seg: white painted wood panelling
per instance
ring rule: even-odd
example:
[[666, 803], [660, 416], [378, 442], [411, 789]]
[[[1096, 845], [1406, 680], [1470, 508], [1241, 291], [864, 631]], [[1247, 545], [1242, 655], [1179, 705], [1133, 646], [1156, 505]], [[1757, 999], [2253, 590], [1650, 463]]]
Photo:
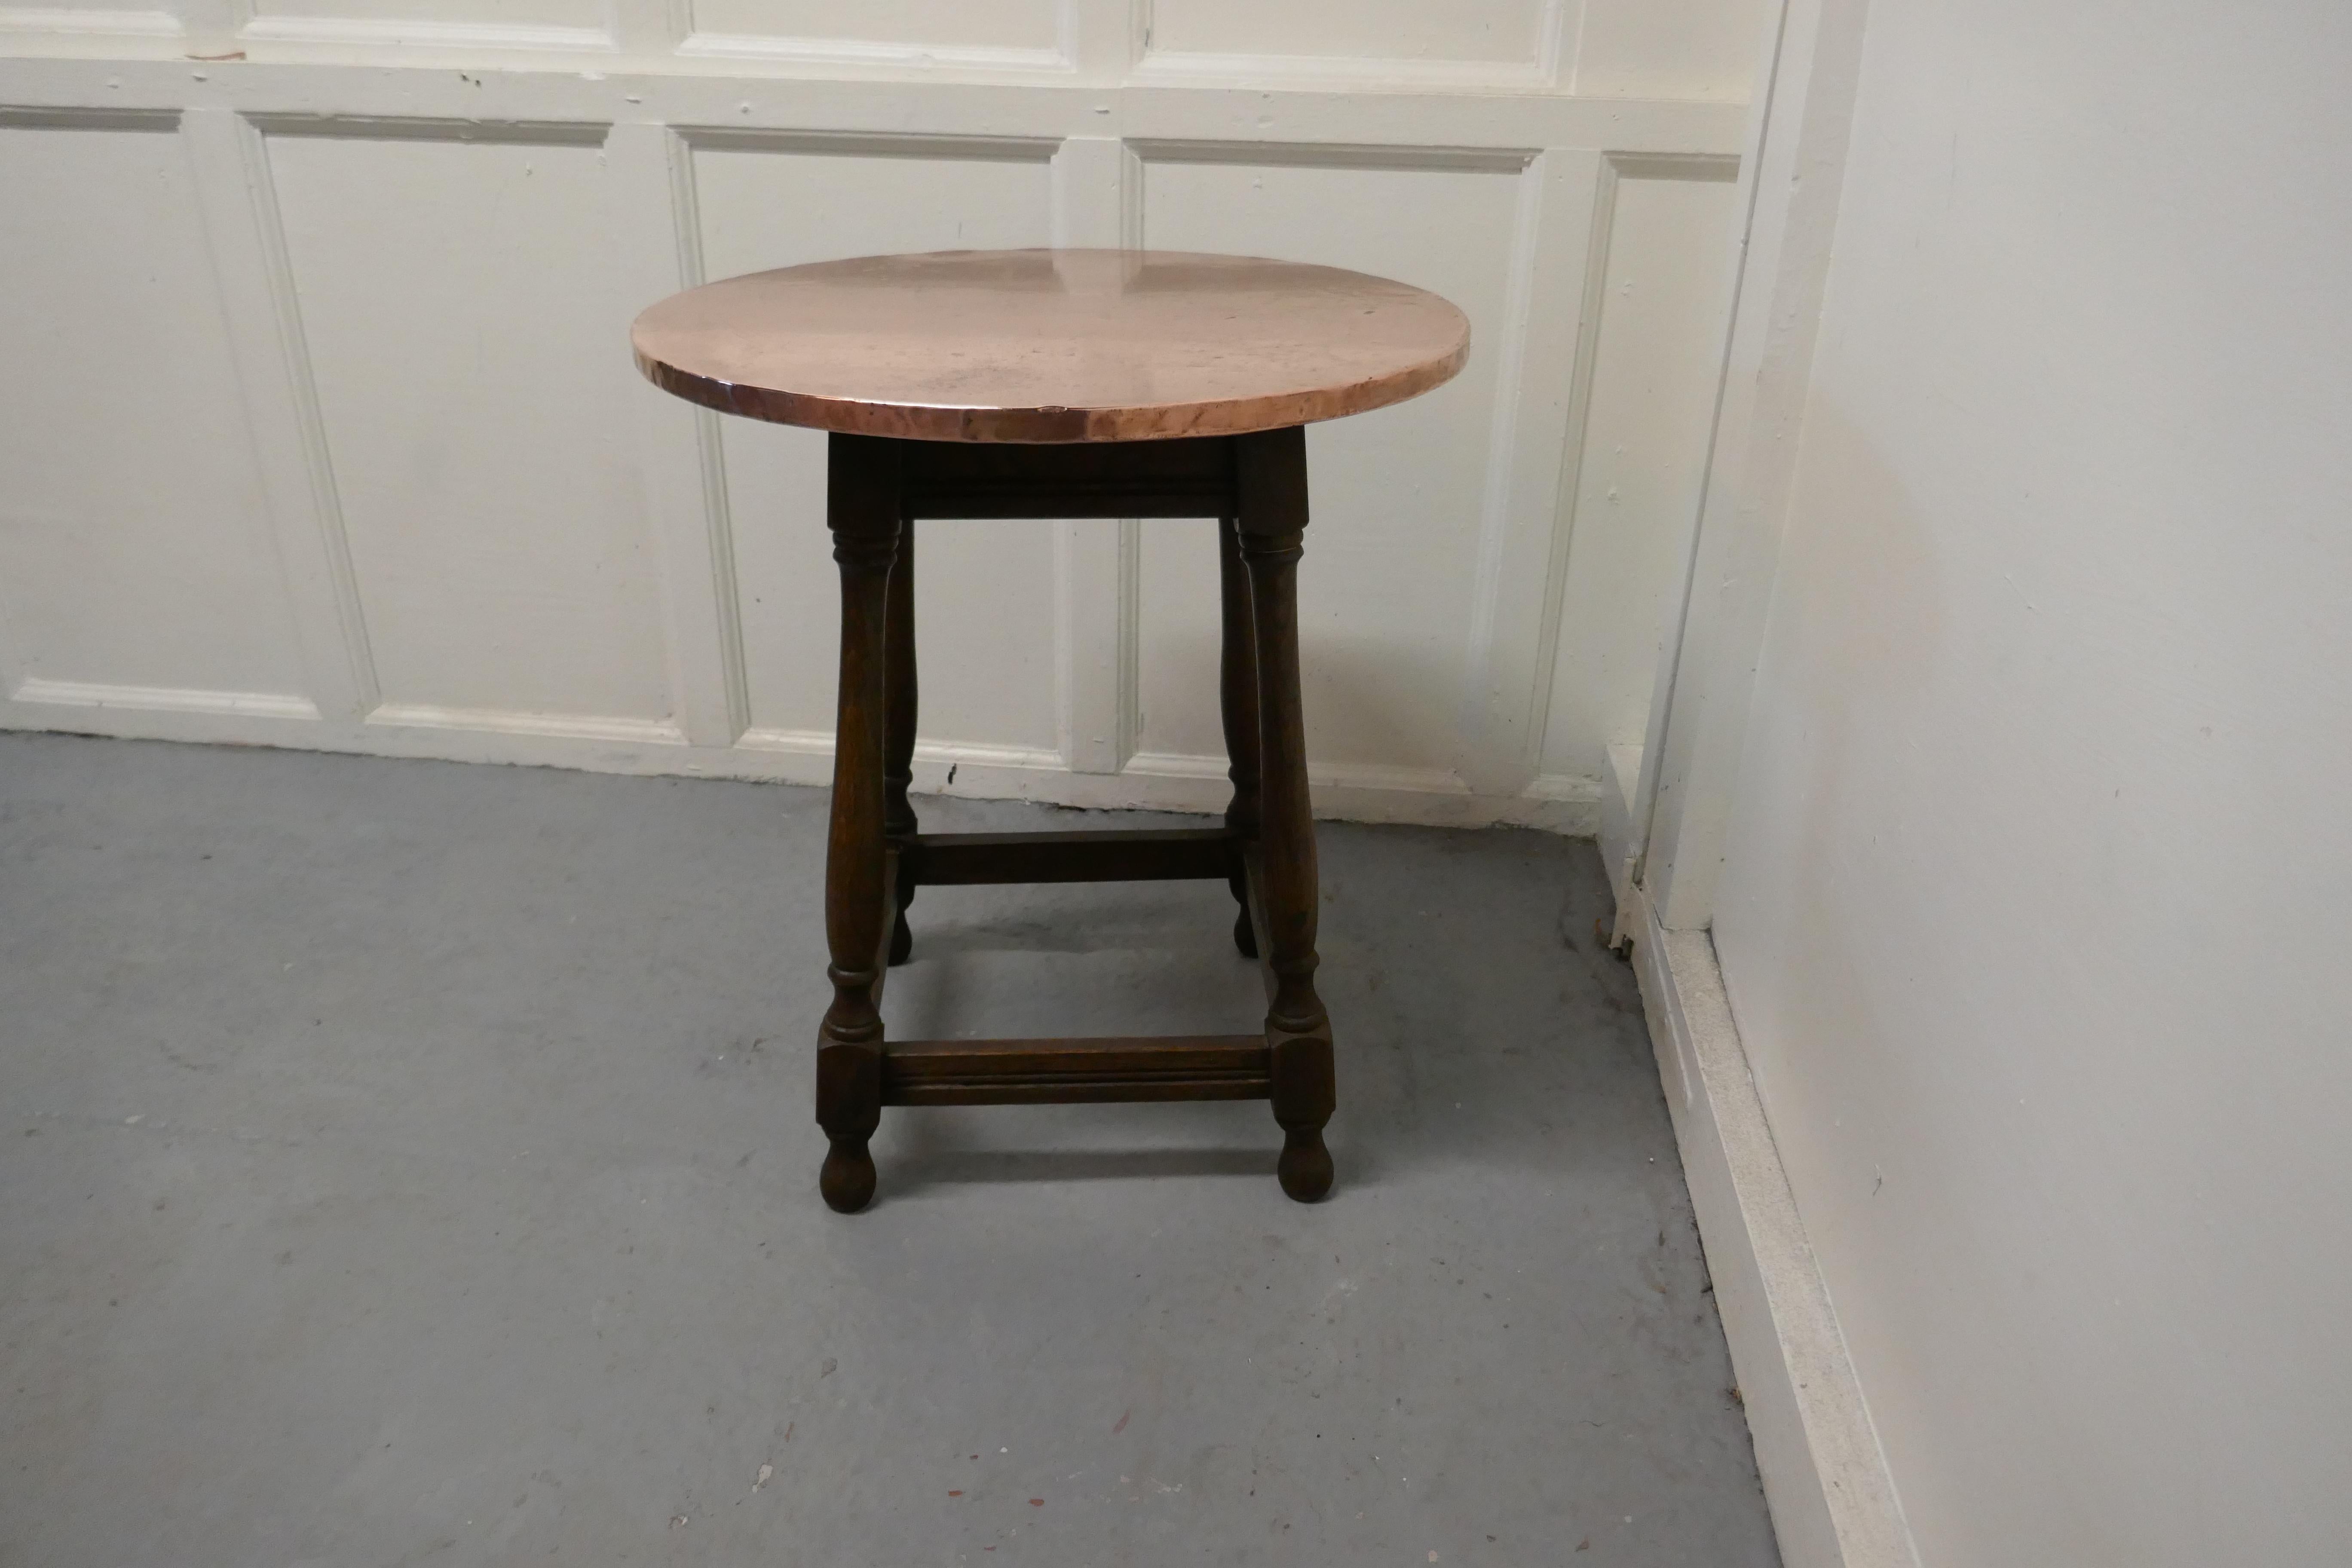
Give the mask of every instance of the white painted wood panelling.
[[1380, 62], [1391, 69], [1515, 67], [1530, 71], [1547, 63], [1562, 7], [1560, 0], [1465, 0], [1436, 6], [1421, 0], [1357, 0], [1346, 6], [1266, 5], [1258, 0], [1151, 0], [1148, 60], [1156, 65], [1263, 59], [1310, 69], [1318, 62], [1358, 62], [1356, 69], [1377, 73]]
[[0, 668], [22, 694], [49, 703], [129, 701], [308, 715], [301, 657], [270, 531], [231, 350], [210, 268], [195, 182], [173, 115], [0, 116]]
[[603, 0], [498, 0], [494, 5], [473, 0], [252, 0], [253, 17], [245, 30], [250, 38], [330, 43], [471, 43], [485, 47], [595, 47], [609, 43], [609, 9]]
[[1057, 0], [993, 0], [983, 5], [962, 0], [864, 0], [852, 6], [832, 0], [689, 0], [692, 32], [685, 47], [690, 54], [755, 57], [765, 54], [848, 62], [960, 63], [1052, 68], [1066, 64], [1063, 50], [1064, 5]]
[[[848, 254], [1035, 246], [1051, 243], [1050, 141], [1011, 144], [974, 139], [789, 141], [727, 136], [693, 145], [688, 153], [704, 275], [720, 277]], [[821, 433], [706, 416], [719, 436], [753, 743], [791, 743], [790, 736], [829, 742], [835, 707], [831, 682], [809, 675], [833, 667], [838, 645], [838, 580], [824, 521], [825, 438]], [[926, 736], [1048, 752], [1055, 749], [1054, 539], [1044, 522], [925, 524], [918, 553], [919, 680]]]
[[382, 722], [450, 721], [501, 728], [520, 721], [660, 739], [672, 715], [654, 551], [629, 455], [614, 341], [628, 319], [602, 250], [604, 158], [587, 133], [551, 130], [460, 141], [430, 134], [269, 134], [268, 157], [341, 525], [347, 537]]
[[73, 33], [123, 36], [175, 35], [180, 29], [180, 19], [169, 10], [121, 5], [110, 0], [49, 0], [40, 6], [0, 6], [0, 31], [17, 34]]
[[1609, 206], [1605, 254], [1592, 273], [1595, 329], [1584, 410], [1543, 757], [1546, 774], [1605, 778], [1608, 748], [1639, 748], [1643, 741], [1668, 613], [1680, 605], [1681, 574], [1698, 503], [1730, 256], [1721, 240], [1735, 212], [1731, 160], [1613, 160], [1603, 195]]
[[[627, 363], [625, 321], [642, 305], [698, 279], [824, 257], [955, 246], [1151, 243], [1320, 260], [1405, 278], [1458, 300], [1477, 332], [1468, 372], [1430, 398], [1313, 432], [1315, 519], [1302, 583], [1313, 772], [1326, 813], [1437, 821], [1531, 821], [1590, 832], [1612, 710], [1584, 687], [1621, 661], [1643, 557], [1592, 521], [1591, 440], [1617, 430], [1656, 529], [1674, 529], [1671, 474], [1700, 459], [1677, 409], [1721, 322], [1696, 276], [1725, 252], [1719, 185], [1624, 174], [1737, 153], [1740, 108], [1565, 91], [1601, 10], [1507, 0], [1454, 9], [1319, 7], [1315, 28], [1286, 33], [1291, 10], [1097, 0], [984, 7], [446, 0], [184, 0], [184, 37], [17, 11], [0, 45], [12, 230], [0, 242], [0, 320], [70, 366], [0, 433], [0, 595], [13, 662], [0, 723], [419, 754], [823, 781], [829, 773], [837, 586], [822, 523], [821, 437], [703, 415], [644, 385]], [[921, 538], [922, 788], [1213, 810], [1224, 794], [1213, 681], [1214, 566], [1206, 522], [931, 524]], [[94, 397], [120, 375], [126, 334], [150, 315], [143, 376], [172, 405]], [[1596, 259], [1637, 290], [1627, 304], [1595, 284]], [[1562, 605], [1594, 623], [1563, 638]]]
[[1632, 98], [1687, 99], [1744, 101], [1749, 91], [1758, 57], [1777, 11], [1767, 0], [1590, 0], [1582, 8], [1573, 52], [1572, 89], [1579, 93]]
[[[1308, 430], [1312, 514], [1299, 589], [1302, 670], [1311, 756], [1328, 763], [1409, 770], [1436, 788], [1458, 788], [1462, 698], [1500, 376], [1507, 346], [1520, 162], [1359, 164], [1321, 160], [1310, 150], [1190, 161], [1178, 147], [1155, 146], [1144, 163], [1144, 240], [1175, 249], [1223, 249], [1355, 268], [1429, 288], [1460, 305], [1472, 319], [1473, 353], [1464, 372], [1443, 389], [1407, 404]], [[1223, 748], [1216, 695], [1218, 605], [1213, 536], [1204, 525], [1157, 521], [1143, 527], [1141, 747], [1148, 752], [1214, 753]]]
[[1312, 80], [1365, 86], [1510, 87], [1631, 98], [1744, 100], [1771, 7], [1763, 0], [1472, 0], [1437, 6], [1419, 0], [1362, 0], [1347, 6], [1255, 4], [1252, 0], [1150, 0], [1142, 74], [1169, 79]]

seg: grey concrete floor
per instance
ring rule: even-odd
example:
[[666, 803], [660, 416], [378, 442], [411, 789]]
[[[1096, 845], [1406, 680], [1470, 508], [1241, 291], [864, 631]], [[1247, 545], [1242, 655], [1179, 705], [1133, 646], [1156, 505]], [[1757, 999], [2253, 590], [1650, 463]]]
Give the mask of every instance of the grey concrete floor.
[[[825, 796], [809, 789], [16, 735], [0, 743], [0, 1563], [114, 1565], [766, 1563], [887, 1568], [922, 1564], [1771, 1564], [1776, 1555], [1631, 976], [1591, 936], [1607, 895], [1591, 846], [1530, 833], [1324, 826], [1322, 981], [1339, 1041], [1339, 1185], [1320, 1206], [1287, 1203], [1271, 1175], [1279, 1136], [1264, 1104], [887, 1110], [876, 1206], [843, 1218], [818, 1203], [810, 1058], [826, 991], [819, 896]], [[1227, 945], [1232, 907], [1221, 884], [924, 890], [886, 1009], [897, 1034], [1154, 1032], [1255, 1027], [1255, 974]], [[1022, 805], [923, 801], [934, 828], [1101, 820]]]

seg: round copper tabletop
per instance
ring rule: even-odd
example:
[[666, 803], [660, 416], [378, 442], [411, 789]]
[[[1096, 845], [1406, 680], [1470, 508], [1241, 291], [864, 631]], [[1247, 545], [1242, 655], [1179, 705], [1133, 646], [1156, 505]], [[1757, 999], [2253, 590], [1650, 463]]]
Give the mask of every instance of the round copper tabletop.
[[1454, 305], [1423, 289], [1347, 270], [1249, 258], [1161, 251], [1034, 249], [887, 256], [805, 265], [719, 281], [673, 296], [641, 313], [631, 333], [637, 365], [658, 386], [698, 404], [779, 424], [922, 440], [1060, 444], [1230, 435], [1329, 419], [1401, 402], [1447, 382], [1468, 355], [1469, 321]]

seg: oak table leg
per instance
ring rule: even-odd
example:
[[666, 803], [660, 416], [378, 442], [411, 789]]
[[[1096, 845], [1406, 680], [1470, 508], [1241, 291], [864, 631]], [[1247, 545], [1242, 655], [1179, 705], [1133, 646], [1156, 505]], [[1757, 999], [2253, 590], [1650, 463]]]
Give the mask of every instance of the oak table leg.
[[[1228, 828], [1247, 841], [1257, 838], [1259, 828], [1260, 752], [1258, 674], [1249, 578], [1243, 562], [1237, 520], [1228, 517], [1218, 521], [1222, 626], [1220, 672], [1221, 711], [1234, 796], [1223, 818]], [[1244, 957], [1258, 957], [1245, 877], [1237, 868], [1229, 885], [1241, 910], [1233, 932], [1235, 945]]]
[[[919, 826], [908, 797], [919, 702], [916, 657], [914, 528], [911, 521], [902, 521], [896, 557], [889, 574], [887, 615], [885, 693], [887, 735], [884, 758], [886, 836], [896, 843], [912, 839]], [[904, 913], [915, 892], [911, 860], [904, 861], [897, 889], [897, 910], [887, 962], [894, 965], [905, 963], [911, 953], [911, 931]]]
[[1307, 775], [1298, 664], [1296, 574], [1307, 513], [1304, 429], [1295, 426], [1235, 437], [1239, 546], [1249, 574], [1260, 710], [1260, 837], [1267, 960], [1276, 985], [1266, 1021], [1273, 1110], [1286, 1136], [1277, 1172], [1285, 1193], [1299, 1201], [1314, 1201], [1328, 1192], [1334, 1169], [1321, 1133], [1336, 1104], [1331, 1030], [1312, 978], [1317, 966], [1318, 866]]
[[[1335, 1101], [1331, 1026], [1315, 986], [1318, 882], [1300, 700], [1296, 574], [1307, 513], [1304, 429], [1293, 427], [1191, 446], [1139, 443], [1098, 448], [950, 447], [842, 433], [830, 438], [827, 507], [842, 586], [839, 712], [826, 880], [826, 931], [834, 995], [820, 1029], [815, 1111], [829, 1142], [819, 1186], [830, 1207], [853, 1213], [872, 1200], [877, 1175], [869, 1147], [883, 1106], [1267, 1098], [1286, 1135], [1277, 1174], [1291, 1198], [1312, 1202], [1328, 1193], [1334, 1170], [1323, 1135]], [[1223, 827], [1100, 832], [923, 835], [908, 799], [917, 712], [913, 521], [919, 517], [1030, 515], [1033, 508], [1108, 517], [1140, 500], [1157, 516], [1219, 515], [1222, 640], [1219, 693], [1234, 791]], [[902, 910], [919, 884], [1197, 879], [1227, 879], [1243, 907], [1233, 935], [1244, 952], [1259, 952], [1270, 1002], [1262, 1033], [1246, 1036], [887, 1042], [878, 1007], [888, 966], [905, 959], [911, 944]]]
[[870, 1201], [877, 1179], [867, 1142], [879, 1122], [884, 1027], [876, 1005], [881, 929], [887, 908], [885, 733], [887, 602], [901, 520], [896, 444], [874, 437], [835, 435], [829, 440], [827, 510], [842, 585], [838, 716], [826, 876], [826, 929], [834, 996], [820, 1027], [815, 1116], [831, 1142], [819, 1183], [829, 1207], [853, 1213]]

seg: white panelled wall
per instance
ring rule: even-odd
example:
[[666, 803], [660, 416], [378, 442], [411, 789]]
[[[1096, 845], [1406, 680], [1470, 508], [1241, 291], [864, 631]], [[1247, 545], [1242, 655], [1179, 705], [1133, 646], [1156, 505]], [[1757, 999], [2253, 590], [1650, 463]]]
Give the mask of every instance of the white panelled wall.
[[[1326, 262], [1400, 278], [1455, 300], [1475, 322], [1470, 366], [1437, 395], [1311, 432], [1315, 514], [1300, 586], [1309, 736], [1319, 809], [1329, 815], [1593, 829], [1612, 753], [1643, 741], [1661, 633], [1692, 530], [1726, 309], [1735, 166], [1764, 8], [1755, 0], [1504, 0], [1264, 6], [1234, 0], [905, 0], [851, 7], [798, 0], [185, 0], [178, 10], [0, 7], [0, 723], [32, 728], [817, 782], [829, 776], [836, 585], [819, 507], [823, 437], [696, 412], [637, 382], [625, 342], [635, 310], [700, 279], [827, 257], [963, 247], [1149, 244]], [[919, 536], [923, 790], [1221, 808], [1213, 531], [1199, 522], [927, 523]]]

